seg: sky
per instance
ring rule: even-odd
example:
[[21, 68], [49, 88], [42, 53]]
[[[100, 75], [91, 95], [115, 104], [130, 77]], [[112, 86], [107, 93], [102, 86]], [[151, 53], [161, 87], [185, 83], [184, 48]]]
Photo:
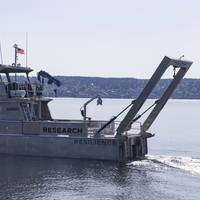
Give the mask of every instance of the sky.
[[[0, 6], [1, 10], [0, 15], [0, 39], [4, 65], [14, 63], [14, 51], [13, 44], [17, 43], [19, 47], [26, 49], [26, 31], [28, 34], [28, 65], [35, 70], [35, 73], [40, 70], [44, 70], [54, 75], [79, 76], [118, 77], [151, 78], [150, 77], [165, 55], [175, 58], [184, 55], [186, 60], [192, 60], [194, 63], [190, 70], [185, 77], [190, 78], [200, 78], [200, 1], [196, 0], [169, 0], [165, 1], [157, 0], [87, 0], [15, 0], [0, 0]], [[172, 68], [167, 71], [164, 78], [173, 78]], [[19, 55], [19, 63], [25, 66], [25, 55]]]

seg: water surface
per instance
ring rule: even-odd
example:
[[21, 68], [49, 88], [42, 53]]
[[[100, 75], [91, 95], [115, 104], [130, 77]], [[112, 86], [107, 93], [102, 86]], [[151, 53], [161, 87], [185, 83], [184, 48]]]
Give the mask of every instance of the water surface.
[[[58, 159], [0, 156], [0, 200], [12, 199], [15, 200], [25, 199], [30, 200], [42, 200], [95, 199], [121, 199], [154, 200], [164, 200], [168, 199], [179, 200], [199, 200], [200, 192], [200, 138], [199, 129], [200, 101], [170, 100], [160, 115], [151, 128], [150, 131], [157, 135], [149, 141], [149, 154], [146, 160], [133, 162], [123, 165], [117, 163], [109, 162], [68, 159]], [[54, 118], [75, 119], [82, 119], [79, 109], [86, 100], [86, 99], [59, 98], [49, 104]], [[104, 106], [96, 106], [94, 102], [88, 106], [88, 115], [95, 119], [109, 119], [114, 115], [121, 111], [132, 100], [104, 99]], [[146, 107], [152, 104], [154, 100], [148, 100]], [[144, 116], [141, 120], [145, 120]]]

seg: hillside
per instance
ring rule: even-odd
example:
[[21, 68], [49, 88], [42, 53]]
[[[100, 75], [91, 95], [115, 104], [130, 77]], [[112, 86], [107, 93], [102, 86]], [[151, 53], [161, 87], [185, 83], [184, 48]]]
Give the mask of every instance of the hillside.
[[[110, 78], [88, 77], [83, 77], [59, 76], [55, 78], [57, 78], [62, 82], [62, 86], [59, 88], [57, 93], [59, 97], [92, 97], [98, 94], [104, 98], [136, 98], [144, 87], [148, 80], [146, 79], [124, 78]], [[184, 79], [177, 88], [171, 98], [180, 99], [200, 99], [200, 79]], [[158, 98], [170, 82], [170, 79], [162, 79], [158, 84], [152, 93], [150, 98]], [[54, 96], [53, 87], [46, 84], [45, 89], [45, 95], [50, 96]]]

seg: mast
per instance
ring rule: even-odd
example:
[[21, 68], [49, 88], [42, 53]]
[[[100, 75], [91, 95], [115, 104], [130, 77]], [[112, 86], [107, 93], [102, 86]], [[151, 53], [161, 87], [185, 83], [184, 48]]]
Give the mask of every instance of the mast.
[[[3, 64], [3, 57], [2, 53], [1, 42], [0, 43], [0, 49], [1, 61], [2, 66]], [[2, 78], [0, 74], [0, 79], [2, 83]]]
[[2, 53], [1, 42], [0, 43], [0, 50], [1, 60], [1, 64], [3, 64], [3, 57]]
[[28, 32], [26, 32], [26, 67], [28, 67]]

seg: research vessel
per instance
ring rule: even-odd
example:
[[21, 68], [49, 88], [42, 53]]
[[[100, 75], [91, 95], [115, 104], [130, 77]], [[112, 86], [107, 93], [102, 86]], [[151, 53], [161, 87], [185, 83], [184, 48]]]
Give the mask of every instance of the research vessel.
[[[88, 103], [96, 98], [98, 99], [98, 103], [102, 103], [100, 97], [98, 96], [86, 102], [81, 110], [83, 116], [83, 120], [61, 119], [53, 119], [49, 109], [48, 104], [52, 99], [43, 96], [43, 84], [40, 78], [35, 83], [30, 80], [29, 75], [32, 69], [28, 67], [23, 67], [16, 63], [17, 59], [15, 57], [15, 63], [8, 65], [0, 64], [0, 71], [1, 76], [0, 85], [0, 154], [30, 156], [69, 158], [105, 160], [123, 162], [127, 162], [133, 160], [143, 159], [148, 152], [147, 139], [155, 135], [148, 132], [148, 130], [164, 106], [179, 83], [192, 64], [192, 62], [180, 59], [175, 59], [165, 56], [144, 88], [138, 97], [130, 102], [121, 112], [108, 121], [93, 120], [87, 116], [86, 109]], [[164, 73], [171, 65], [177, 71], [170, 83], [159, 99], [154, 102], [155, 103], [140, 114], [138, 113]], [[49, 76], [48, 73], [40, 72], [45, 78], [50, 78], [49, 82], [57, 82], [58, 86], [60, 82]], [[139, 118], [148, 111], [148, 115], [142, 124], [138, 122]], [[118, 117], [126, 111], [124, 119], [117, 123]], [[23, 81], [18, 81], [18, 77], [23, 75]], [[17, 50], [15, 45], [15, 56], [17, 56]]]

